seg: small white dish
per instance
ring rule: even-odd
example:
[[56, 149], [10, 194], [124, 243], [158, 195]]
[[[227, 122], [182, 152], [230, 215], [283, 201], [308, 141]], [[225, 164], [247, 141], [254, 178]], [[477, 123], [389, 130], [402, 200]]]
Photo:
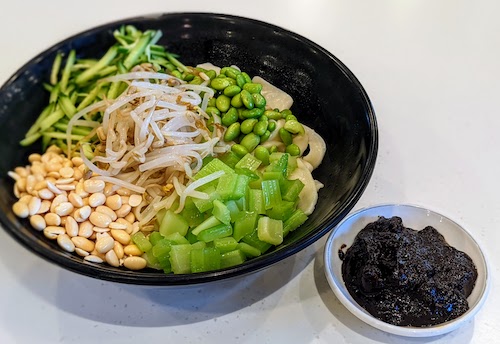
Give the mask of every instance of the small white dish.
[[[477, 243], [469, 233], [461, 226], [449, 218], [430, 210], [418, 206], [398, 204], [387, 204], [362, 209], [348, 216], [339, 223], [328, 237], [324, 251], [325, 273], [328, 281], [335, 294], [342, 304], [357, 317], [368, 324], [383, 331], [402, 336], [413, 337], [429, 337], [444, 334], [456, 329], [473, 318], [484, 303], [487, 296], [491, 278], [488, 275], [488, 266], [485, 256]], [[347, 245], [346, 249], [352, 245], [357, 234], [368, 224], [377, 220], [381, 216], [388, 218], [395, 216], [402, 217], [404, 227], [420, 230], [427, 226], [432, 226], [437, 229], [451, 246], [468, 254], [476, 266], [478, 275], [474, 289], [468, 298], [469, 310], [461, 316], [445, 323], [428, 327], [406, 327], [393, 325], [382, 321], [376, 318], [369, 313], [354, 300], [346, 288], [341, 273], [342, 261], [337, 253], [343, 244]]]

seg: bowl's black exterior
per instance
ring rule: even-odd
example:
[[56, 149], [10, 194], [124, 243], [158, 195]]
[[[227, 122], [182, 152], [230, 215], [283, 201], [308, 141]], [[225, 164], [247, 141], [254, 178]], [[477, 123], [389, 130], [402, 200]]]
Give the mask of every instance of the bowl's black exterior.
[[[35, 57], [14, 74], [0, 90], [0, 220], [4, 229], [23, 245], [40, 256], [69, 270], [95, 278], [123, 283], [150, 285], [178, 285], [200, 283], [236, 276], [262, 269], [303, 249], [330, 231], [353, 207], [366, 187], [374, 168], [378, 146], [378, 133], [375, 115], [369, 99], [360, 83], [347, 67], [329, 52], [305, 38], [276, 26], [250, 19], [221, 14], [197, 13], [172, 13], [123, 20], [92, 29], [64, 40]], [[323, 163], [314, 173], [314, 177], [326, 185], [319, 193], [319, 201], [315, 211], [300, 229], [291, 233], [280, 246], [270, 252], [236, 267], [213, 272], [184, 275], [166, 275], [152, 270], [136, 272], [104, 265], [84, 263], [80, 257], [62, 251], [56, 244], [31, 228], [28, 221], [16, 218], [10, 209], [15, 199], [12, 190], [13, 183], [5, 174], [16, 166], [27, 164], [27, 155], [41, 149], [37, 145], [27, 148], [20, 147], [18, 143], [49, 99], [41, 84], [48, 80], [52, 62], [57, 51], [67, 52], [71, 49], [76, 49], [80, 57], [98, 57], [114, 42], [112, 31], [124, 23], [136, 25], [140, 29], [159, 29], [164, 32], [160, 43], [166, 45], [170, 51], [178, 53], [185, 64], [192, 65], [209, 61], [216, 65], [237, 65], [252, 75], [261, 75], [294, 97], [293, 111], [302, 122], [315, 129], [327, 142], [327, 151]]]

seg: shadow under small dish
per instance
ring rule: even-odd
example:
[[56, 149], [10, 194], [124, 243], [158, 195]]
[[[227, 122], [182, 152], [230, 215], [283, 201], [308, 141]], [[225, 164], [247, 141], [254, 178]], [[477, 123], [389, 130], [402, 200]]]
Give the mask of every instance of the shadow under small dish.
[[[71, 271], [91, 277], [123, 283], [150, 285], [182, 285], [208, 282], [237, 276], [263, 269], [306, 248], [331, 230], [353, 207], [362, 194], [373, 172], [378, 148], [378, 130], [374, 112], [369, 99], [361, 84], [345, 65], [329, 52], [304, 37], [270, 24], [250, 19], [220, 14], [198, 13], [173, 13], [127, 19], [97, 27], [71, 37], [51, 47], [21, 67], [0, 90], [0, 153], [3, 158], [0, 162], [0, 220], [4, 229], [25, 247], [47, 260]], [[76, 255], [61, 250], [56, 243], [45, 238], [43, 234], [32, 229], [28, 221], [16, 218], [11, 208], [15, 200], [12, 190], [13, 182], [7, 176], [7, 172], [17, 166], [25, 166], [30, 153], [41, 151], [41, 146], [21, 147], [17, 145], [49, 99], [43, 85], [49, 78], [53, 61], [58, 51], [67, 53], [74, 48], [84, 58], [101, 56], [113, 42], [113, 31], [125, 24], [131, 24], [142, 30], [151, 29], [163, 31], [163, 36], [158, 44], [179, 55], [184, 64], [193, 66], [207, 61], [217, 65], [237, 65], [252, 75], [260, 75], [292, 96], [294, 103], [292, 109], [303, 123], [317, 131], [325, 140], [327, 148], [323, 162], [314, 172], [314, 177], [326, 186], [320, 190], [316, 209], [303, 226], [286, 237], [283, 243], [265, 254], [237, 266], [210, 272], [175, 275], [149, 269], [134, 271], [86, 262]]]

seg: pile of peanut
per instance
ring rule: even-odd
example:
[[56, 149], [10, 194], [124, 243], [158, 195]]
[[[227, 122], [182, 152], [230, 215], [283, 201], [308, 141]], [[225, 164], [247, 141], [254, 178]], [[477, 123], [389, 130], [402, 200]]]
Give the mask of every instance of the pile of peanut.
[[15, 215], [21, 218], [28, 218], [34, 229], [40, 231], [49, 239], [55, 240], [62, 249], [68, 252], [74, 252], [87, 261], [97, 263], [105, 262], [114, 267], [123, 266], [132, 270], [139, 270], [145, 268], [147, 264], [139, 248], [131, 242], [131, 236], [140, 230], [135, 214], [143, 202], [142, 196], [103, 181], [87, 170], [80, 157], [69, 159], [56, 147], [52, 146], [42, 155], [33, 153], [29, 157], [30, 166], [16, 168], [8, 174], [15, 180], [14, 193], [18, 199], [12, 208]]

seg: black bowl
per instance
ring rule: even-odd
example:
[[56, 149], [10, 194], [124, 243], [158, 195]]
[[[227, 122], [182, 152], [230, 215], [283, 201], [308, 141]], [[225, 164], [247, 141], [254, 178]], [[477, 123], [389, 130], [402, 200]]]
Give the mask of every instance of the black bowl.
[[[304, 37], [264, 22], [222, 14], [194, 13], [174, 13], [134, 18], [108, 24], [83, 32], [53, 46], [30, 61], [14, 74], [0, 90], [0, 217], [3, 228], [19, 242], [40, 256], [71, 271], [96, 278], [124, 283], [151, 285], [178, 285], [199, 283], [222, 279], [257, 271], [294, 254], [310, 245], [327, 233], [351, 210], [362, 194], [373, 172], [378, 148], [378, 136], [376, 120], [369, 98], [360, 83], [347, 67], [329, 52]], [[141, 29], [161, 29], [164, 35], [160, 43], [167, 46], [170, 51], [178, 53], [185, 64], [192, 65], [208, 61], [218, 65], [238, 65], [252, 75], [260, 75], [287, 92], [294, 98], [293, 112], [307, 125], [315, 129], [326, 141], [327, 151], [321, 166], [314, 171], [314, 177], [326, 185], [320, 192], [316, 210], [299, 230], [292, 232], [281, 245], [262, 256], [235, 267], [212, 272], [183, 275], [168, 275], [152, 270], [135, 272], [120, 268], [83, 262], [81, 258], [60, 249], [55, 241], [48, 240], [40, 233], [32, 229], [28, 221], [16, 218], [10, 209], [14, 202], [13, 183], [6, 174], [15, 167], [26, 164], [29, 153], [40, 150], [39, 146], [24, 148], [17, 145], [49, 99], [41, 84], [48, 80], [53, 60], [58, 50], [65, 52], [75, 48], [81, 57], [97, 57], [103, 54], [114, 41], [112, 31], [125, 23], [134, 25]]]

